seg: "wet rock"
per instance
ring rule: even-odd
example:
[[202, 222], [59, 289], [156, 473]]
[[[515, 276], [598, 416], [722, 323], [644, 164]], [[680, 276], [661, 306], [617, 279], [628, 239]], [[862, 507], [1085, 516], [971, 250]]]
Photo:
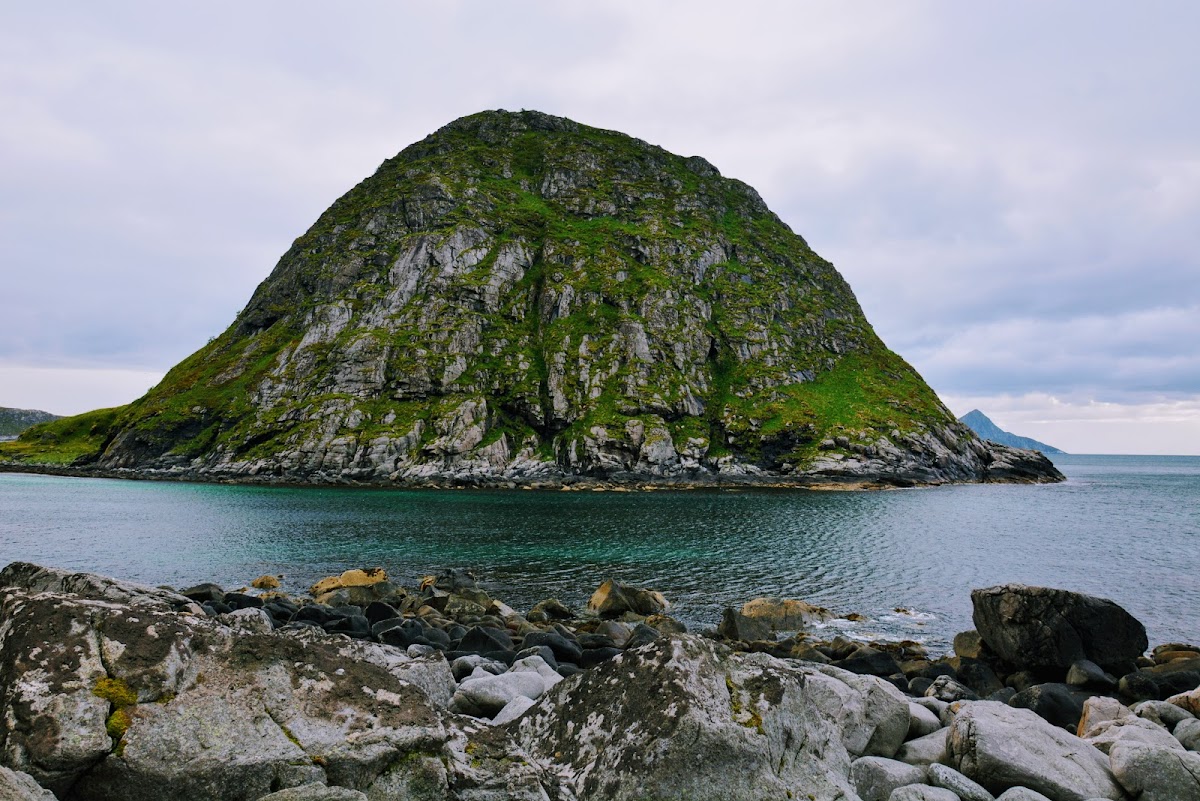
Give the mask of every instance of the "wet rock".
[[608, 637], [612, 640], [615, 647], [624, 649], [632, 631], [632, 627], [625, 623], [609, 620], [605, 620], [600, 622], [595, 631], [596, 634]]
[[1117, 779], [1129, 794], [1140, 801], [1200, 801], [1200, 754], [1169, 748], [1160, 748], [1134, 743], [1121, 743], [1114, 746], [1110, 755], [1112, 770]]
[[514, 651], [514, 644], [507, 630], [497, 628], [476, 626], [470, 629], [461, 640], [458, 647], [459, 650], [484, 654], [499, 651]]
[[506, 672], [508, 665], [497, 661], [491, 660], [476, 654], [457, 657], [451, 664], [451, 671], [455, 681], [460, 682], [474, 672], [476, 668], [481, 668], [486, 672], [497, 675]]
[[623, 650], [615, 648], [602, 648], [585, 650], [578, 666], [584, 669], [592, 668], [601, 663], [620, 655]]
[[767, 621], [749, 617], [732, 608], [727, 608], [722, 612], [722, 617], [717, 629], [717, 634], [725, 639], [746, 642], [774, 639], [773, 629]]
[[535, 648], [543, 646], [548, 648], [553, 652], [556, 662], [568, 662], [579, 664], [583, 656], [583, 651], [577, 642], [568, 639], [558, 632], [534, 632], [525, 636], [521, 644], [521, 649]]
[[635, 625], [626, 642], [624, 648], [627, 650], [633, 650], [655, 642], [664, 636], [657, 630], [640, 623]]
[[1042, 793], [1055, 801], [1083, 801], [1094, 798], [1123, 799], [1123, 791], [1114, 778], [1104, 755], [1085, 741], [1045, 721], [1029, 710], [1010, 707], [993, 702], [982, 701], [964, 704], [953, 719], [948, 739], [949, 758], [952, 766], [994, 794], [1016, 786], [1026, 787]]
[[368, 620], [373, 625], [382, 621], [400, 618], [399, 612], [392, 606], [381, 601], [372, 601], [363, 609], [363, 614]]
[[1016, 694], [1008, 703], [1013, 707], [1029, 709], [1054, 725], [1074, 729], [1082, 716], [1084, 704], [1094, 693], [1064, 684], [1056, 683], [1047, 683], [1033, 686]]
[[991, 666], [982, 661], [973, 658], [959, 657], [955, 666], [956, 679], [962, 684], [971, 689], [978, 697], [983, 698], [1001, 690], [1004, 686]]
[[850, 770], [850, 779], [862, 801], [888, 801], [894, 789], [907, 785], [924, 783], [927, 773], [926, 768], [880, 757], [862, 757], [853, 761]]
[[823, 622], [832, 618], [832, 614], [827, 609], [809, 604], [803, 600], [772, 597], [760, 597], [752, 600], [744, 604], [740, 611], [743, 616], [766, 623], [772, 632], [793, 631], [805, 628], [817, 622]]
[[857, 673], [884, 677], [900, 672], [899, 667], [893, 657], [885, 652], [866, 646], [859, 648], [846, 658], [832, 663], [834, 666]]
[[625, 585], [610, 579], [601, 584], [588, 601], [588, 609], [605, 618], [616, 618], [628, 613], [644, 616], [663, 613], [670, 607], [661, 593], [652, 590]]
[[1112, 601], [1063, 590], [1010, 584], [971, 591], [975, 627], [989, 649], [1008, 662], [1032, 670], [1064, 671], [1077, 660], [1090, 660], [1105, 670], [1119, 675], [1128, 672], [1137, 658], [1146, 650], [1148, 643], [1144, 626], [1125, 610]]
[[658, 631], [663, 634], [682, 634], [687, 633], [687, 628], [685, 624], [678, 620], [669, 616], [661, 614], [648, 616], [644, 622], [648, 626]]
[[180, 594], [189, 599], [197, 603], [212, 602], [224, 602], [225, 591], [219, 585], [212, 583], [203, 583], [182, 590]]
[[539, 602], [532, 607], [528, 616], [531, 621], [538, 621], [570, 620], [577, 617], [576, 612], [556, 598], [551, 598]]
[[251, 581], [251, 586], [256, 589], [267, 590], [278, 589], [281, 585], [278, 577], [270, 575], [263, 575]]

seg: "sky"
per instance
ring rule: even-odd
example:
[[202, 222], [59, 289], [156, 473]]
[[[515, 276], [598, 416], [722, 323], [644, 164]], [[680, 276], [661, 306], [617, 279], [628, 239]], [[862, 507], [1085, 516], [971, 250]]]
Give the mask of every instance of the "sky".
[[1200, 4], [1189, 2], [798, 2], [393, 2], [317, 3], [300, 0], [187, 4], [118, 1], [8, 4], [0, 12], [0, 405], [70, 414], [131, 401], [231, 322], [292, 241], [334, 200], [395, 153], [455, 118], [489, 108], [535, 109], [633, 135], [685, 155], [698, 155], [758, 189], [770, 207], [844, 274], [883, 341], [913, 364], [957, 415], [978, 407], [1003, 427], [1077, 453], [1200, 454], [1200, 54]]

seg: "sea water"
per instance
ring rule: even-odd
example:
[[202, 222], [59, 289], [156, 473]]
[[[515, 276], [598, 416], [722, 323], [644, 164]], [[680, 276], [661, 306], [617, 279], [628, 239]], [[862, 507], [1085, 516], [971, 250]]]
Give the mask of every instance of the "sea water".
[[824, 634], [918, 639], [936, 653], [947, 650], [954, 633], [971, 628], [970, 589], [1011, 582], [1063, 588], [1114, 599], [1147, 625], [1151, 642], [1200, 641], [1200, 457], [1063, 456], [1053, 458], [1069, 480], [1059, 485], [969, 485], [885, 491], [727, 490], [628, 492], [487, 490], [386, 490], [237, 486], [0, 474], [0, 564], [21, 560], [177, 588], [209, 580], [237, 589], [261, 574], [283, 574], [285, 590], [301, 594], [317, 579], [349, 568], [383, 566], [396, 582], [413, 587], [421, 576], [448, 567], [470, 568], [492, 595], [521, 610], [549, 596], [580, 607], [606, 577], [661, 590], [672, 603], [672, 613], [694, 629], [714, 626], [723, 608], [765, 595], [800, 598], [865, 620], [831, 622]]

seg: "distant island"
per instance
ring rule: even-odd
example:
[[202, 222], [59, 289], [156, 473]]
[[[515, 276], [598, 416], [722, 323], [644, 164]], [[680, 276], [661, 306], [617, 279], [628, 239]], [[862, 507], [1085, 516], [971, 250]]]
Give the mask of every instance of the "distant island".
[[59, 416], [40, 410], [35, 410], [0, 407], [0, 440], [14, 439], [23, 432], [34, 425], [41, 423], [59, 419]]
[[583, 482], [906, 486], [978, 481], [1060, 481], [1063, 477], [1041, 455], [981, 441], [949, 411], [916, 371], [879, 339], [843, 277], [769, 209], [754, 188], [722, 175], [704, 158], [679, 156], [626, 135], [535, 112], [488, 111], [453, 122], [395, 156], [338, 200], [294, 243], [233, 323], [134, 403], [39, 426], [0, 449], [2, 461], [154, 476], [242, 481], [494, 486], [554, 486]]
[[1013, 434], [1000, 428], [989, 418], [976, 408], [961, 417], [959, 421], [967, 425], [982, 439], [987, 440], [1012, 447], [1039, 451], [1043, 453], [1061, 454], [1066, 452], [1034, 439]]

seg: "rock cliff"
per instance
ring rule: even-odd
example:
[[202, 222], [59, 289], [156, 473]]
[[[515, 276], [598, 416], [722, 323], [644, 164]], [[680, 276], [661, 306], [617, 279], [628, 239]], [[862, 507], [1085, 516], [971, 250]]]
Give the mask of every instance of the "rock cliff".
[[614, 481], [739, 481], [908, 484], [990, 480], [1058, 480], [1062, 477], [1042, 457], [984, 443], [951, 415], [916, 372], [879, 341], [842, 276], [770, 211], [756, 192], [698, 157], [683, 158], [633, 138], [535, 112], [491, 111], [459, 119], [406, 149], [333, 204], [290, 248], [229, 329], [173, 369], [149, 394], [88, 430], [95, 444], [76, 464], [223, 478], [377, 482], [559, 482], [581, 476]]

